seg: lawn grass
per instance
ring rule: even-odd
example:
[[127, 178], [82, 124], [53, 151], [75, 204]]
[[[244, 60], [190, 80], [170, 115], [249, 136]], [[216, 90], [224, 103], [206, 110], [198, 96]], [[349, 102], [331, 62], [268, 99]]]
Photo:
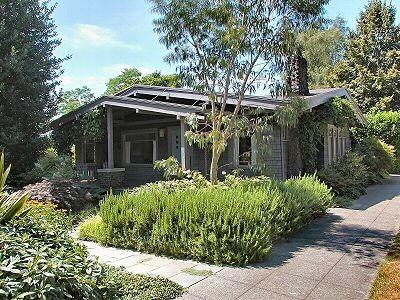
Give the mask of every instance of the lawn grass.
[[371, 291], [370, 300], [389, 300], [400, 299], [400, 232], [396, 238], [390, 251], [387, 256], [386, 260], [381, 266], [379, 270], [378, 274]]

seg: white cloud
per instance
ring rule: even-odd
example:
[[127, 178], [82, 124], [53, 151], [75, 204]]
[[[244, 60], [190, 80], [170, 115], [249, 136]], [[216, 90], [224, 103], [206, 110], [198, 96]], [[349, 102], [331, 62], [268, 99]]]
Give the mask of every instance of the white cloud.
[[143, 74], [141, 75], [147, 75], [152, 73], [156, 71], [157, 70], [151, 67], [149, 67], [143, 66], [145, 67], [140, 67], [136, 68]]
[[142, 50], [140, 46], [135, 44], [126, 43], [120, 40], [112, 30], [108, 28], [102, 27], [96, 25], [86, 24], [77, 24], [74, 32], [72, 37], [66, 36], [64, 35], [63, 40], [73, 43], [76, 47], [88, 46], [103, 47], [103, 46], [124, 48], [136, 51]]
[[105, 92], [107, 80], [108, 82], [109, 77], [105, 76], [72, 76], [64, 75], [59, 78], [61, 82], [60, 86], [64, 91], [69, 90], [75, 89], [75, 88], [84, 86], [88, 86], [95, 95], [98, 96], [102, 95]]

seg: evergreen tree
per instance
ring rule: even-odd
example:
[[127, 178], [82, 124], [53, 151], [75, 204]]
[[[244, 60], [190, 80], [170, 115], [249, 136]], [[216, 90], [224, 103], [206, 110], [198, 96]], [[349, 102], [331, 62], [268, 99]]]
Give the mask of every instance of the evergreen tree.
[[357, 101], [364, 112], [368, 112], [372, 109], [387, 110], [400, 108], [400, 30], [399, 26], [395, 24], [395, 16], [396, 12], [394, 7], [382, 0], [372, 0], [361, 15], [358, 21], [356, 31], [351, 33], [349, 43], [346, 48], [344, 61], [338, 64], [335, 68], [330, 81], [332, 85], [341, 85], [348, 88], [352, 95]]
[[54, 9], [47, 1], [31, 0], [1, 0], [0, 5], [0, 148], [5, 148], [8, 157], [13, 166], [12, 170], [14, 183], [18, 176], [31, 169], [37, 159], [46, 147], [45, 139], [43, 135], [48, 129], [48, 123], [57, 110], [57, 96], [54, 91], [58, 83], [57, 79], [61, 72], [61, 64], [63, 60], [55, 57], [53, 51], [60, 43], [55, 31], [56, 27], [51, 16]]

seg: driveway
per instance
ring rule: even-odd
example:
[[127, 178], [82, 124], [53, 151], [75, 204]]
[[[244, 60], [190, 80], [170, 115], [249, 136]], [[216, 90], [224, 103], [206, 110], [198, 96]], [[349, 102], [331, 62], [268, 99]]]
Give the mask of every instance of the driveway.
[[220, 267], [189, 261], [164, 258], [132, 251], [101, 247], [93, 243], [86, 243], [91, 254], [99, 256], [101, 261], [118, 266], [125, 266], [130, 272], [164, 276], [188, 288], [188, 292], [181, 299], [350, 299], [367, 299], [379, 265], [383, 261], [392, 241], [400, 226], [400, 176], [393, 176], [383, 184], [370, 187], [367, 194], [359, 199], [348, 209], [337, 208], [331, 209], [327, 215], [316, 220], [303, 231], [297, 234], [288, 242], [277, 244], [266, 261], [244, 268]]

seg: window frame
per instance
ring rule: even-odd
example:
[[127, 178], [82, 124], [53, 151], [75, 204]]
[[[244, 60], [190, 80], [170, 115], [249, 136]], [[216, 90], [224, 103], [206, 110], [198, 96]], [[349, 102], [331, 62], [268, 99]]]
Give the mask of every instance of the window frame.
[[[122, 153], [122, 165], [127, 166], [152, 166], [157, 159], [158, 143], [158, 130], [157, 128], [153, 128], [151, 129], [143, 129], [131, 130], [123, 131], [121, 135]], [[150, 140], [148, 141], [153, 141], [153, 162], [151, 163], [134, 163], [130, 161], [130, 143], [132, 142], [129, 142], [129, 146], [128, 148], [128, 143], [126, 140], [126, 136], [133, 135], [140, 135], [142, 134], [154, 134], [154, 140]]]
[[[83, 139], [82, 144], [82, 161], [84, 165], [91, 166], [95, 166], [96, 164], [96, 143], [93, 139], [93, 141], [88, 141], [87, 139]], [[92, 143], [93, 145], [93, 162], [87, 162], [87, 145], [88, 143]]]
[[242, 137], [236, 136], [234, 138], [234, 164], [236, 168], [242, 168], [247, 169], [245, 168], [250, 168], [256, 164], [256, 151], [257, 147], [256, 142], [254, 135], [252, 135], [251, 137], [250, 135], [251, 141], [251, 160], [250, 164], [246, 165], [244, 165], [240, 164], [239, 149], [240, 149], [239, 146], [240, 138]]

